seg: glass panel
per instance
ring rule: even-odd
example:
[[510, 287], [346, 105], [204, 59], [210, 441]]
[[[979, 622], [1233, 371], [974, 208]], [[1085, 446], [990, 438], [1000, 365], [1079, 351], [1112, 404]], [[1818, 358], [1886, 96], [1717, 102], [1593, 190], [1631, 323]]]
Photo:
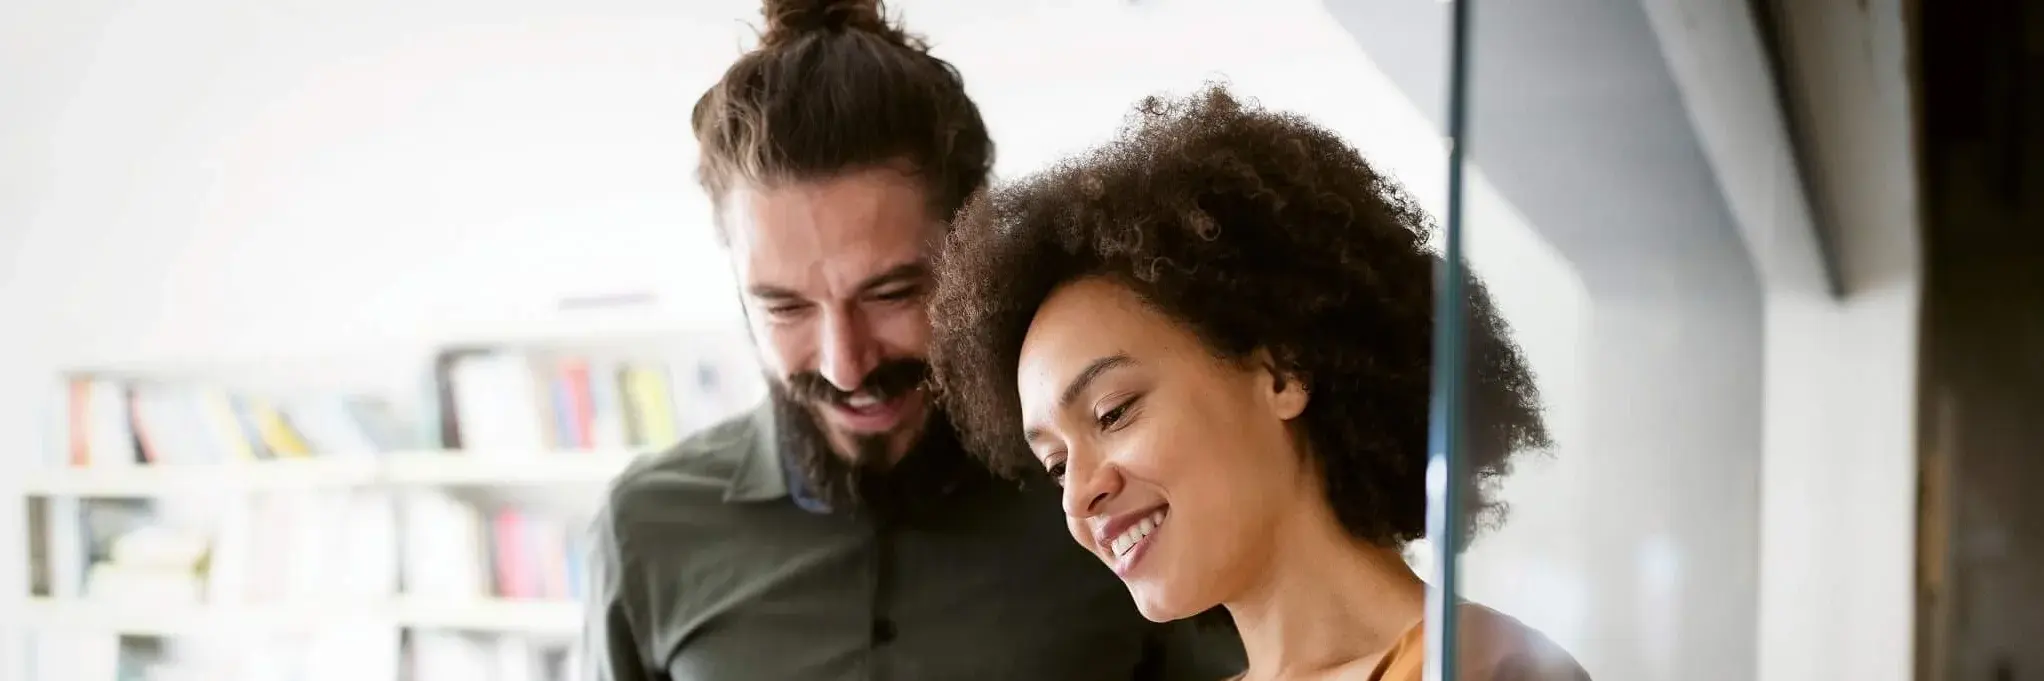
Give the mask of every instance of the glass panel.
[[[1467, 497], [1458, 508], [1477, 528], [1458, 557], [1453, 589], [1459, 622], [1448, 653], [1463, 679], [1492, 679], [1498, 664], [1534, 667], [1532, 678], [1703, 679], [1754, 678], [1759, 660], [1763, 382], [1762, 287], [1754, 254], [1725, 190], [1694, 107], [1723, 106], [1726, 97], [1768, 97], [1768, 91], [1709, 91], [1701, 53], [1727, 49], [1721, 36], [1663, 29], [1678, 25], [1652, 3], [1562, 2], [1477, 2], [1452, 5], [1469, 20], [1459, 48], [1468, 59], [1466, 72], [1440, 71], [1451, 95], [1459, 74], [1467, 88], [1442, 125], [1463, 124], [1458, 146], [1466, 164], [1447, 212], [1451, 230], [1460, 223], [1464, 261], [1485, 295], [1443, 302], [1467, 305], [1467, 337], [1435, 370], [1459, 389], [1461, 423], [1442, 420], [1448, 403], [1436, 404], [1436, 429], [1451, 425]], [[1456, 326], [1441, 316], [1437, 333]], [[1740, 54], [1760, 68], [1759, 53]]]

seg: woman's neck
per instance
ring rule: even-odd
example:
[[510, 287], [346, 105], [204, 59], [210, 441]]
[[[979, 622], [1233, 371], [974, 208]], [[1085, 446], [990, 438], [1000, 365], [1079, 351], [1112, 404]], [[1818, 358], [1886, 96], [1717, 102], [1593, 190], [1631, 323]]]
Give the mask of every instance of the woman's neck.
[[1372, 665], [1419, 621], [1424, 611], [1425, 586], [1395, 550], [1355, 539], [1344, 530], [1330, 509], [1318, 505], [1311, 511], [1298, 514], [1278, 529], [1281, 534], [1263, 575], [1238, 597], [1226, 603], [1243, 641], [1250, 666], [1244, 680], [1301, 679]]

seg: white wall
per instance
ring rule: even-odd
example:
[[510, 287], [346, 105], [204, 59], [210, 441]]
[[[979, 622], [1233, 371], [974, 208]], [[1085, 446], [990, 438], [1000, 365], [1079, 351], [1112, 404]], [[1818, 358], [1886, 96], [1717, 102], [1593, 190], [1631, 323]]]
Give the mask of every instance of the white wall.
[[1765, 621], [1763, 655], [1780, 672], [1768, 681], [1832, 674], [1835, 678], [1901, 680], [1914, 678], [1918, 498], [1917, 367], [1922, 271], [1908, 34], [1902, 0], [1825, 1], [1785, 3], [1794, 56], [1801, 65], [1793, 84], [1803, 93], [1814, 159], [1824, 170], [1822, 188], [1837, 222], [1839, 258], [1848, 294], [1843, 300], [1815, 301], [1785, 293], [1769, 309], [1795, 347], [1782, 351], [1780, 449], [1770, 448], [1769, 481], [1773, 523], [1763, 541], [1769, 552], [1769, 619]]
[[[750, 2], [666, 4], [620, 0], [572, 7], [533, 2], [351, 3], [348, 7], [228, 0], [169, 6], [45, 1], [8, 4], [4, 18], [4, 170], [12, 321], [31, 321], [73, 363], [353, 346], [437, 328], [551, 316], [563, 296], [634, 291], [661, 293], [663, 311], [676, 317], [729, 320], [728, 282], [704, 227], [705, 207], [691, 180], [693, 145], [684, 122], [695, 97], [747, 41]], [[998, 137], [1001, 173], [1013, 175], [1108, 136], [1138, 95], [1187, 90], [1206, 77], [1224, 77], [1271, 106], [1303, 111], [1339, 130], [1404, 181], [1429, 209], [1440, 205], [1438, 144], [1311, 1], [1261, 3], [1252, 11], [1214, 0], [1126, 4], [1105, 2], [1003, 3], [964, 10], [959, 3], [895, 3], [965, 74]], [[1195, 40], [1222, 26], [1235, 40]]]
[[[199, 0], [171, 5], [90, 0], [31, 0], [0, 5], [0, 321], [8, 347], [0, 355], [0, 479], [30, 464], [38, 450], [44, 382], [62, 366], [343, 356], [505, 325], [575, 322], [555, 306], [562, 296], [645, 291], [659, 298], [653, 307], [624, 313], [728, 325], [733, 316], [728, 275], [706, 229], [707, 207], [694, 186], [689, 106], [749, 39], [755, 2], [376, 0], [340, 4], [267, 0]], [[1000, 174], [1013, 176], [1109, 136], [1136, 98], [1160, 90], [1183, 92], [1214, 76], [1273, 107], [1302, 111], [1342, 133], [1435, 211], [1443, 202], [1441, 146], [1432, 129], [1312, 0], [968, 3], [923, 0], [892, 4], [963, 71], [997, 138]], [[1581, 432], [1576, 390], [1584, 292], [1568, 268], [1480, 181], [1474, 198], [1487, 214], [1471, 255], [1514, 325], [1543, 384], [1564, 448]], [[1488, 540], [1476, 594], [1554, 631], [1565, 644], [1588, 645], [1567, 623], [1582, 604], [1519, 588], [1514, 551], [1554, 548], [1538, 539], [1565, 526], [1573, 465], [1565, 454], [1528, 470], [1514, 527]], [[1594, 575], [1566, 559], [1548, 573], [1580, 590]], [[23, 546], [18, 517], [0, 517], [0, 546]], [[0, 568], [10, 603], [23, 579], [12, 561]], [[0, 680], [16, 669], [0, 658]]]
[[[1789, 82], [1809, 108], [1804, 125], [1828, 184], [1806, 188], [1796, 177], [1784, 121], [1744, 2], [1655, 2], [1646, 4], [1698, 131], [1765, 284], [1766, 367], [1761, 567], [1760, 678], [1766, 681], [1837, 679], [1900, 681], [1913, 677], [1917, 498], [1916, 377], [1921, 276], [1906, 34], [1901, 2], [1790, 1], [1785, 25], [1798, 67]], [[1808, 201], [1828, 193], [1838, 231], [1833, 237], [1846, 296], [1835, 299], [1824, 287]]]

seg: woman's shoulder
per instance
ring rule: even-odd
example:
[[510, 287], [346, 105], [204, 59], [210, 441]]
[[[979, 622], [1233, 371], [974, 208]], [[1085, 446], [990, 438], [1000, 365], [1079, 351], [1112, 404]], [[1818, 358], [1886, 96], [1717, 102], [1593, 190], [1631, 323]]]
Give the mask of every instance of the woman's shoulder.
[[[1457, 611], [1460, 636], [1457, 640], [1458, 678], [1470, 681], [1588, 681], [1589, 676], [1567, 652], [1543, 634], [1508, 615], [1481, 605], [1466, 602]], [[1380, 662], [1370, 679], [1385, 681], [1417, 681], [1423, 678], [1424, 625], [1414, 627]]]
[[1569, 653], [1542, 633], [1506, 614], [1481, 605], [1465, 604], [1458, 610], [1460, 638], [1458, 658], [1461, 664], [1462, 678], [1485, 681], [1588, 681], [1588, 674]]

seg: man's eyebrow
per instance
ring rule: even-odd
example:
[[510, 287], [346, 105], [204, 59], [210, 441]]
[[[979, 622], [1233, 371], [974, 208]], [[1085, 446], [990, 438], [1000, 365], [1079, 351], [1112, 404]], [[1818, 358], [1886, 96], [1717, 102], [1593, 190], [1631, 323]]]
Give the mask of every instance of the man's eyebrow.
[[863, 281], [857, 289], [861, 292], [868, 292], [891, 285], [900, 283], [926, 280], [932, 275], [928, 263], [918, 261], [898, 265]]
[[[857, 290], [862, 293], [904, 282], [926, 280], [932, 275], [928, 263], [912, 262], [897, 265], [860, 283]], [[803, 294], [788, 288], [770, 284], [757, 284], [747, 288], [747, 292], [752, 296], [757, 298], [786, 300], [803, 298]]]
[[[1087, 365], [1065, 388], [1061, 394], [1058, 404], [1060, 410], [1069, 408], [1086, 389], [1101, 376], [1114, 369], [1133, 365], [1138, 362], [1122, 352], [1113, 355], [1097, 358]], [[1029, 427], [1023, 432], [1024, 440], [1033, 444], [1045, 436], [1045, 432], [1041, 427]]]
[[[894, 266], [886, 271], [868, 278], [860, 284], [857, 290], [863, 293], [902, 282], [925, 280], [931, 276], [930, 267], [924, 262], [911, 262]], [[745, 289], [752, 297], [765, 299], [788, 300], [803, 298], [802, 294], [790, 288], [769, 284], [756, 284]]]
[[759, 284], [747, 288], [748, 293], [755, 298], [778, 300], [789, 300], [798, 299], [803, 297], [794, 290], [783, 287], [767, 284]]

